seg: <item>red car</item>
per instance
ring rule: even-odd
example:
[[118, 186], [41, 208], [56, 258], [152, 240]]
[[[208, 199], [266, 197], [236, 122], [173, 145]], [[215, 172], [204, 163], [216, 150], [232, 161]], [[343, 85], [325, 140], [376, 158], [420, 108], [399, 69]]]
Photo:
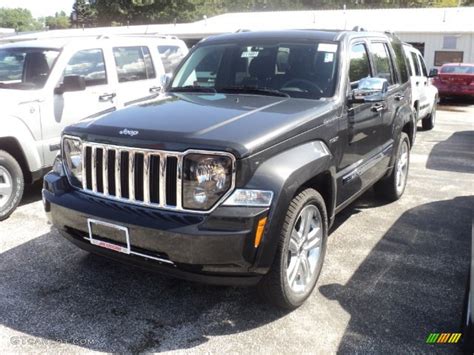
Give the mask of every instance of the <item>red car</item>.
[[432, 82], [438, 89], [440, 98], [465, 96], [467, 97], [474, 98], [474, 64], [458, 63], [451, 63], [449, 64], [444, 64], [439, 70], [433, 69], [430, 73], [430, 77], [433, 77]]

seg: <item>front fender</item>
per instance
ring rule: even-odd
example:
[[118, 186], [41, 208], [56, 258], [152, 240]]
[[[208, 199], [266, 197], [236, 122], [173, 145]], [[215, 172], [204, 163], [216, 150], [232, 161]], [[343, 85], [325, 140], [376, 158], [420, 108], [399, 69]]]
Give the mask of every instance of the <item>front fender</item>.
[[0, 150], [1, 148], [1, 142], [2, 138], [10, 138], [16, 140], [21, 148], [27, 162], [29, 171], [39, 171], [42, 167], [42, 158], [37, 146], [37, 143], [28, 127], [18, 117], [10, 116], [3, 121], [2, 129], [0, 131]]
[[[333, 186], [331, 191], [335, 191], [335, 169], [333, 168], [332, 155], [325, 143], [320, 141], [312, 141], [290, 149], [276, 155], [267, 160], [259, 166], [247, 184], [245, 188], [271, 190], [275, 193], [270, 211], [264, 237], [258, 251], [252, 271], [265, 274], [271, 266], [277, 249], [280, 233], [289, 204], [300, 187], [314, 177], [323, 172], [330, 172]], [[333, 199], [329, 205], [334, 206], [335, 193]], [[332, 211], [328, 211], [328, 215], [332, 217]]]

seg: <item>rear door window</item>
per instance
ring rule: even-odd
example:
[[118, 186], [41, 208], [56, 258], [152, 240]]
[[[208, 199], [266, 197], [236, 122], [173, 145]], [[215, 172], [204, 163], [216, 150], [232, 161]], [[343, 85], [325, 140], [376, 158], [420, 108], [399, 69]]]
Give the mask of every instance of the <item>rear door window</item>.
[[151, 79], [156, 78], [156, 75], [149, 49], [145, 46], [138, 46], [134, 47], [117, 47], [113, 48], [113, 52], [117, 70], [118, 79], [119, 83]]
[[419, 55], [418, 56], [419, 62], [421, 66], [421, 72], [423, 76], [427, 77], [428, 75], [427, 69], [423, 58]]
[[419, 62], [417, 58], [417, 57], [416, 53], [412, 52], [411, 51], [411, 55], [414, 67], [416, 77], [417, 76], [421, 76], [421, 70]]

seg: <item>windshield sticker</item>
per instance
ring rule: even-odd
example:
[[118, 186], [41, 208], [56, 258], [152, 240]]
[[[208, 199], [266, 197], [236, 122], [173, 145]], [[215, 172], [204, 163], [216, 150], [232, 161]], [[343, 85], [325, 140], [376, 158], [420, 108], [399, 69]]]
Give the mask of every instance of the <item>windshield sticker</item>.
[[323, 43], [319, 43], [318, 46], [318, 51], [321, 52], [326, 52], [335, 53], [337, 50], [337, 45], [335, 44]]
[[258, 56], [259, 52], [255, 51], [248, 51], [246, 52], [242, 52], [241, 57], [242, 58], [254, 58]]
[[334, 58], [334, 53], [330, 53], [326, 52], [324, 58], [324, 63], [326, 63], [333, 62]]

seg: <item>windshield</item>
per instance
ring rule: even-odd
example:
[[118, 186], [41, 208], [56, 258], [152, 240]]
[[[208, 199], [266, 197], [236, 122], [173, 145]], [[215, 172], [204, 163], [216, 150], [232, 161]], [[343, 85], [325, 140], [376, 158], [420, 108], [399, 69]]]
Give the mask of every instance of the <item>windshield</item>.
[[39, 48], [9, 48], [7, 49], [0, 49], [0, 88], [24, 90], [32, 90], [42, 88], [49, 76], [52, 67], [59, 53], [58, 50]]
[[333, 96], [336, 83], [337, 53], [338, 47], [336, 43], [304, 42], [306, 43], [244, 44], [227, 44], [205, 45], [197, 48], [180, 68], [170, 86], [170, 91], [202, 91], [236, 93], [240, 92], [258, 95], [271, 95], [313, 99]]
[[451, 66], [447, 65], [449, 66], [443, 66], [441, 69], [441, 73], [464, 74], [474, 74], [474, 66], [453, 65]]

